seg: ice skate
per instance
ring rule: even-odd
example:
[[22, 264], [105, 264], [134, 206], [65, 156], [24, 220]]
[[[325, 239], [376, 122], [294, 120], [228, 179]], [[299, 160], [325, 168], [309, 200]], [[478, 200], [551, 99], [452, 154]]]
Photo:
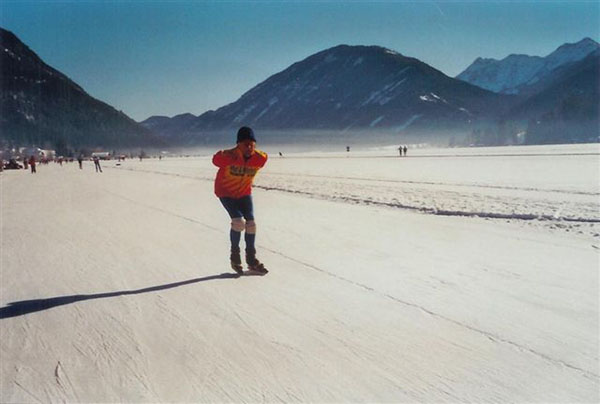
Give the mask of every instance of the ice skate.
[[231, 267], [238, 275], [242, 275], [243, 273], [243, 268], [240, 253], [239, 251], [235, 252], [236, 251], [232, 251], [230, 257], [230, 261]]
[[262, 263], [256, 258], [255, 254], [247, 253], [246, 256], [246, 262], [248, 266], [248, 273], [250, 274], [254, 274], [263, 275], [267, 273], [268, 273], [268, 271]]

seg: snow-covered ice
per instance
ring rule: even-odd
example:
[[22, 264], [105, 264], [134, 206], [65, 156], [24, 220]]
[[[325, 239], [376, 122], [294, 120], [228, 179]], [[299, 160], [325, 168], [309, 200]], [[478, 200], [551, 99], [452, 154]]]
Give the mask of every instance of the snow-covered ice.
[[103, 162], [104, 174], [95, 174], [92, 163], [40, 166], [36, 175], [23, 171], [4, 171], [0, 176], [1, 195], [0, 362], [0, 402], [426, 402], [599, 402], [599, 353], [600, 155], [598, 145], [425, 150], [409, 148], [408, 157], [397, 157], [397, 145], [358, 152], [288, 154], [285, 150], [269, 150], [271, 159], [257, 177], [254, 194], [259, 256], [271, 271], [267, 276], [234, 278], [228, 267], [228, 217], [212, 192], [214, 173], [209, 156], [197, 157]]

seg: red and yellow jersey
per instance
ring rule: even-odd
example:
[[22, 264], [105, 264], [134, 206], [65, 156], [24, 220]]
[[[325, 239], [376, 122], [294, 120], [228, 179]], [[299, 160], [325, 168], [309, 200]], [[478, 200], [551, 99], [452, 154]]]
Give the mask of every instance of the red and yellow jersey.
[[215, 166], [219, 167], [215, 180], [215, 194], [219, 197], [224, 197], [239, 198], [251, 194], [253, 180], [258, 170], [265, 165], [268, 157], [266, 153], [258, 150], [248, 159], [244, 158], [242, 153], [238, 148], [226, 150], [221, 150], [214, 155], [212, 161]]

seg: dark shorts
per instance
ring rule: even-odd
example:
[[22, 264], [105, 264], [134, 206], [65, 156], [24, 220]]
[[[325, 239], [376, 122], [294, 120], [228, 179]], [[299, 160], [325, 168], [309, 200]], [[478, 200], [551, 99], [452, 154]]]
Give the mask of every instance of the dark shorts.
[[253, 207], [253, 203], [251, 195], [248, 195], [241, 198], [235, 198], [225, 197], [219, 198], [222, 204], [225, 208], [229, 214], [230, 218], [240, 218], [242, 217], [247, 220], [254, 220]]

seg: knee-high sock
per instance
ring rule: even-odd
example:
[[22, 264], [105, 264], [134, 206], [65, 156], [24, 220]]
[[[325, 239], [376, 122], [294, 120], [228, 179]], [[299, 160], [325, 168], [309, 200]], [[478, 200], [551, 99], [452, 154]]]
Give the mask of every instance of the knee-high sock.
[[251, 220], [247, 220], [245, 224], [245, 234], [246, 252], [251, 254], [255, 254], [255, 249], [256, 227], [256, 223], [253, 219]]
[[256, 235], [255, 233], [251, 233], [245, 232], [244, 236], [245, 240], [246, 247], [246, 251], [255, 252], [255, 241]]
[[235, 231], [232, 228], [230, 231], [230, 235], [231, 247], [232, 251], [239, 251], [239, 246], [241, 238], [241, 232]]

